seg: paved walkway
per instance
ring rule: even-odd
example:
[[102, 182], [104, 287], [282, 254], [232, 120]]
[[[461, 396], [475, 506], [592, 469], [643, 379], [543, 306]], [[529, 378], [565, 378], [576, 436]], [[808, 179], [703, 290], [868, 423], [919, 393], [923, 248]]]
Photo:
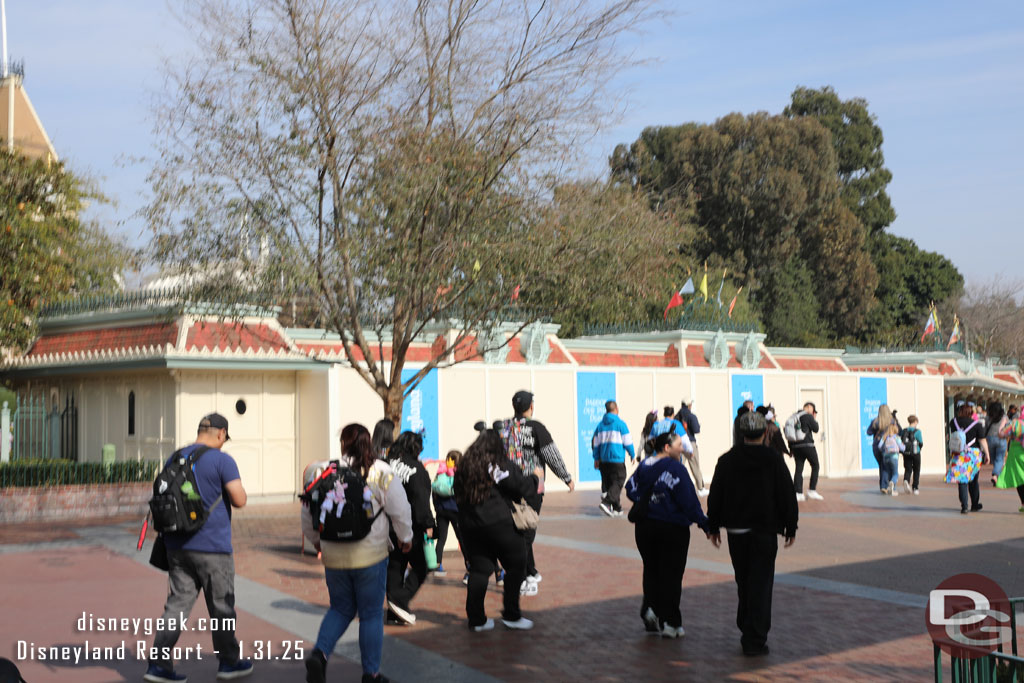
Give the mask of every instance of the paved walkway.
[[[537, 622], [534, 631], [473, 634], [466, 629], [459, 552], [446, 551], [447, 578], [431, 577], [412, 604], [418, 619], [414, 627], [386, 627], [384, 673], [401, 682], [423, 681], [822, 680], [930, 680], [931, 644], [925, 631], [924, 608], [927, 592], [951, 574], [979, 572], [996, 580], [1010, 595], [1024, 595], [1021, 551], [1024, 547], [1024, 519], [1014, 492], [982, 488], [983, 512], [961, 516], [954, 489], [927, 477], [920, 496], [880, 497], [869, 479], [820, 482], [825, 501], [802, 503], [797, 544], [779, 554], [770, 656], [751, 660], [741, 656], [734, 619], [736, 598], [727, 549], [716, 550], [698, 531], [692, 538], [683, 591], [684, 639], [674, 641], [645, 636], [639, 617], [641, 566], [628, 521], [600, 516], [597, 493], [551, 494], [546, 499], [536, 551], [543, 578], [537, 597], [524, 598], [524, 613]], [[146, 564], [149, 550], [134, 552], [139, 520], [108, 520], [102, 523], [0, 526], [0, 605], [0, 657], [17, 658], [18, 640], [38, 647], [127, 645], [124, 661], [107, 656], [100, 661], [20, 661], [19, 665], [27, 681], [140, 681], [144, 665], [136, 659], [137, 641], [151, 642], [152, 636], [76, 630], [79, 617], [155, 618], [161, 613], [166, 577]], [[240, 637], [248, 653], [257, 654], [256, 642], [269, 643], [273, 659], [257, 661], [253, 681], [302, 681], [302, 664], [292, 660], [296, 647], [309, 648], [328, 600], [321, 568], [314, 554], [299, 555], [298, 505], [254, 506], [241, 510], [234, 520]], [[350, 628], [329, 665], [330, 680], [359, 680], [357, 629]], [[203, 647], [203, 659], [178, 665], [193, 680], [212, 680], [216, 664], [205, 632], [183, 634], [182, 647]], [[489, 614], [500, 613], [500, 589], [493, 586], [486, 601]], [[193, 611], [193, 621], [206, 615], [201, 604]]]

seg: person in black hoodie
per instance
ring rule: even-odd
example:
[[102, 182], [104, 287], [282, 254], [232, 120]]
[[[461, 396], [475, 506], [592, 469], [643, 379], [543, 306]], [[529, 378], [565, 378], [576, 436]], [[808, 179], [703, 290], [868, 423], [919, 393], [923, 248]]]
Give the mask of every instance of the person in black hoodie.
[[409, 604], [427, 577], [427, 569], [423, 545], [424, 533], [431, 538], [436, 524], [430, 510], [431, 482], [429, 474], [419, 459], [423, 446], [422, 435], [406, 431], [400, 434], [388, 452], [389, 464], [405, 489], [412, 513], [412, 546], [407, 552], [402, 551], [396, 538], [392, 537], [387, 574], [387, 602], [389, 609], [388, 619], [390, 623], [398, 622], [412, 625], [416, 617], [410, 612]]
[[778, 547], [777, 535], [784, 535], [786, 548], [794, 544], [798, 518], [798, 509], [792, 481], [782, 455], [762, 444], [767, 421], [755, 410], [741, 417], [738, 425], [744, 440], [743, 445], [735, 446], [718, 460], [708, 499], [708, 520], [711, 540], [717, 548], [721, 542], [720, 529], [724, 527], [728, 533], [729, 551], [735, 573], [738, 595], [737, 625], [741, 632], [741, 647], [746, 656], [768, 655], [767, 637], [771, 622], [771, 608], [775, 563]]
[[642, 461], [626, 484], [626, 496], [635, 503], [629, 519], [635, 522], [635, 541], [643, 561], [643, 598], [641, 615], [648, 633], [660, 633], [663, 637], [674, 638], [684, 636], [680, 607], [682, 579], [686, 564], [690, 535], [689, 525], [695, 523], [707, 532], [707, 521], [687, 470], [681, 461], [683, 450], [682, 441], [674, 426], [655, 439], [655, 455]]
[[502, 438], [494, 430], [483, 430], [466, 451], [455, 474], [454, 489], [458, 510], [460, 528], [470, 569], [466, 602], [468, 625], [474, 632], [494, 629], [494, 621], [486, 616], [484, 600], [490, 576], [495, 570], [498, 559], [506, 573], [503, 589], [503, 603], [502, 622], [510, 629], [528, 630], [534, 623], [522, 616], [520, 609], [520, 588], [525, 576], [527, 559], [526, 546], [523, 535], [513, 524], [510, 502], [525, 502], [532, 505], [538, 495], [544, 470], [537, 466], [530, 475], [526, 475], [506, 457]]

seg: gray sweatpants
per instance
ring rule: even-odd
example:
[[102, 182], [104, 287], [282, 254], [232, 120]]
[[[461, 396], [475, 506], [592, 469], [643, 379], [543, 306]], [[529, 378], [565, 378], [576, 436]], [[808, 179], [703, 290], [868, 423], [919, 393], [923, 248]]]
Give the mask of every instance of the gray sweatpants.
[[[188, 617], [202, 588], [210, 617], [218, 623], [211, 622], [208, 627], [219, 660], [234, 663], [239, 659], [239, 645], [235, 635], [234, 625], [236, 616], [235, 605], [233, 554], [228, 554], [168, 549], [168, 595], [163, 616], [163, 624], [173, 628], [156, 631], [152, 647], [158, 648], [157, 655], [149, 661], [168, 669], [174, 669], [171, 652], [179, 637], [181, 628], [180, 615]], [[201, 624], [189, 622], [187, 628], [196, 628]]]

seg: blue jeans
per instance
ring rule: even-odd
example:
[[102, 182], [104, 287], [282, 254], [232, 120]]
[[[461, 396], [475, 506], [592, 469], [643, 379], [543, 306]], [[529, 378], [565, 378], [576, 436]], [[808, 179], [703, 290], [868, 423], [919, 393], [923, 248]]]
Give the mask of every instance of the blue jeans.
[[1007, 453], [1007, 441], [996, 437], [988, 437], [987, 439], [991, 458], [993, 465], [993, 471], [992, 476], [998, 477], [1004, 466]]
[[326, 582], [329, 591], [330, 607], [321, 624], [315, 647], [328, 657], [356, 614], [359, 616], [359, 643], [363, 672], [372, 675], [379, 672], [381, 662], [383, 642], [383, 605], [385, 597], [388, 560], [386, 558], [377, 564], [362, 569], [335, 569], [325, 568]]
[[884, 489], [888, 488], [890, 481], [894, 482], [898, 480], [898, 453], [887, 453], [882, 456], [881, 481], [880, 489]]

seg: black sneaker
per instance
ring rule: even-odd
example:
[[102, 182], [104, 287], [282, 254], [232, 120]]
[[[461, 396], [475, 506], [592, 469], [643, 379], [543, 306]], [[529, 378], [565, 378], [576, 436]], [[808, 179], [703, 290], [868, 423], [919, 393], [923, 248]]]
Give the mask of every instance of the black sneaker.
[[390, 683], [390, 680], [379, 673], [372, 675], [365, 673], [363, 674], [361, 679], [362, 683]]
[[962, 515], [964, 515], [968, 514], [968, 509], [966, 508], [962, 508], [960, 512], [961, 512]]
[[771, 649], [766, 645], [764, 645], [759, 648], [744, 648], [743, 651], [744, 656], [751, 657], [764, 656], [769, 654]]
[[306, 679], [306, 683], [325, 683], [326, 679], [325, 675], [326, 663], [326, 657], [320, 650], [314, 649], [306, 659], [305, 664], [307, 672]]
[[979, 502], [976, 506], [972, 506], [971, 508], [971, 512], [978, 512], [982, 510], [983, 509], [983, 505]]

